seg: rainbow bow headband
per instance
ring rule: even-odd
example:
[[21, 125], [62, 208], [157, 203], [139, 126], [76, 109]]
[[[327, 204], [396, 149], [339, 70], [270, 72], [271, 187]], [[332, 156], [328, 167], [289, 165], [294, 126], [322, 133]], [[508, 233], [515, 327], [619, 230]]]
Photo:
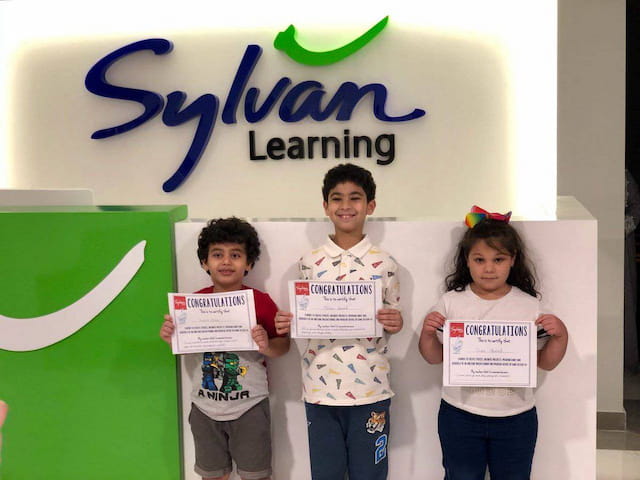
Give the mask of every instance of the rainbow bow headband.
[[505, 214], [495, 213], [491, 213], [475, 205], [471, 209], [470, 213], [467, 214], [465, 218], [465, 223], [467, 227], [472, 228], [483, 219], [488, 218], [493, 220], [502, 221], [508, 223], [510, 219], [512, 212], [510, 211]]

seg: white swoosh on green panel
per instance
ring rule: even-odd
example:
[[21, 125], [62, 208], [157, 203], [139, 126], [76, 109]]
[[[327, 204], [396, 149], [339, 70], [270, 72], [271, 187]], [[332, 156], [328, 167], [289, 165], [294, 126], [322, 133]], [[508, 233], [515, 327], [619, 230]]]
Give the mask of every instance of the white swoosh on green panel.
[[0, 349], [12, 351], [28, 351], [40, 349], [61, 341], [74, 333], [91, 321], [120, 294], [135, 275], [144, 262], [144, 252], [146, 241], [141, 241], [132, 248], [106, 277], [84, 296], [75, 302], [55, 312], [38, 317], [17, 319], [0, 315]]

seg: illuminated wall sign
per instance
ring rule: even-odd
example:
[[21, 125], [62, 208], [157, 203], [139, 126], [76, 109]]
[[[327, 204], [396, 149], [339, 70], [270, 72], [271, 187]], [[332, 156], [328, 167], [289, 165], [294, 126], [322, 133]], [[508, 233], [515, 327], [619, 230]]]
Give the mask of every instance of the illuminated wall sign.
[[[342, 1], [338, 9], [280, 8], [269, 2], [248, 6], [236, 1], [221, 11], [213, 1], [185, 8], [183, 16], [141, 7], [134, 23], [114, 10], [80, 12], [65, 23], [37, 21], [26, 7], [17, 35], [29, 27], [33, 38], [23, 42], [10, 58], [6, 132], [6, 186], [13, 188], [91, 188], [96, 204], [187, 204], [192, 218], [234, 215], [249, 218], [310, 218], [322, 215], [320, 185], [323, 175], [334, 164], [350, 161], [371, 170], [378, 184], [376, 217], [462, 217], [474, 203], [495, 211], [513, 211], [516, 217], [551, 218], [556, 211], [556, 33], [557, 1], [520, 2], [452, 0], [422, 3], [420, 9], [390, 6], [391, 15], [372, 5], [365, 10]], [[95, 93], [85, 87], [89, 71]]]
[[[367, 96], [372, 97], [372, 115], [381, 122], [405, 122], [423, 117], [426, 112], [418, 108], [400, 115], [387, 114], [388, 88], [380, 83], [371, 83], [361, 86], [352, 81], [345, 81], [331, 94], [320, 81], [308, 80], [294, 84], [290, 77], [281, 77], [266, 95], [260, 98], [260, 88], [253, 86], [252, 75], [262, 53], [262, 47], [253, 44], [247, 46], [225, 99], [220, 118], [224, 124], [236, 124], [239, 107], [244, 96], [244, 108], [240, 108], [245, 120], [251, 124], [260, 122], [278, 106], [277, 115], [285, 123], [301, 122], [308, 118], [320, 122], [333, 118], [338, 121], [349, 121], [361, 100]], [[139, 102], [145, 110], [141, 115], [123, 124], [94, 132], [91, 138], [100, 139], [124, 133], [137, 128], [163, 111], [162, 122], [167, 126], [178, 126], [197, 117], [198, 121], [189, 150], [178, 168], [163, 185], [164, 192], [171, 192], [180, 186], [193, 171], [211, 138], [221, 105], [220, 99], [216, 94], [205, 93], [185, 107], [186, 91], [175, 91], [168, 94], [166, 104], [162, 96], [156, 92], [113, 85], [106, 80], [107, 70], [117, 61], [131, 54], [147, 49], [158, 55], [169, 54], [174, 45], [167, 39], [148, 39], [129, 44], [112, 52], [97, 62], [88, 72], [85, 82], [86, 88], [94, 94], [109, 98]], [[395, 133], [381, 134], [374, 139], [366, 135], [351, 135], [349, 129], [345, 129], [340, 137], [310, 135], [306, 137], [292, 136], [286, 140], [277, 136], [268, 140], [260, 151], [256, 143], [256, 130], [249, 130], [249, 160], [311, 159], [315, 156], [342, 158], [372, 157], [375, 151], [378, 165], [387, 165], [395, 160]], [[387, 22], [387, 16], [364, 34], [343, 47], [325, 52], [309, 52], [295, 41], [293, 25], [276, 36], [274, 46], [299, 63], [314, 65], [326, 65], [342, 60], [366, 45], [383, 29]]]

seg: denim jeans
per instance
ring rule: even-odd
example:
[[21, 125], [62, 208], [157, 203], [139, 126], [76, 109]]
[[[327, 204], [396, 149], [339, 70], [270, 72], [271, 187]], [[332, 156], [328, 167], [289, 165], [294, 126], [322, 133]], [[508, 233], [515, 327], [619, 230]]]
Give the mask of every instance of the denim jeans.
[[443, 400], [440, 407], [438, 419], [438, 428], [443, 456], [443, 464], [445, 471], [445, 480], [484, 480], [487, 465], [492, 480], [529, 480], [538, 429], [537, 413], [535, 407], [523, 413], [506, 417], [489, 417], [473, 414], [452, 406]]
[[388, 471], [389, 407], [390, 398], [376, 403], [356, 406], [330, 406], [305, 403], [308, 431], [312, 476], [312, 480], [343, 480], [347, 472], [350, 480], [386, 480]]

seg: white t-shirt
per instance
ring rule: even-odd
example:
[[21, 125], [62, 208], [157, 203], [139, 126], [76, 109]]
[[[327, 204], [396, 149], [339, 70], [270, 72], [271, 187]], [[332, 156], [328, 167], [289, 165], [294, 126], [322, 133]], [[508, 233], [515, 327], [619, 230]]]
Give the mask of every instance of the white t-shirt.
[[[512, 287], [509, 293], [499, 299], [493, 300], [486, 300], [476, 295], [468, 286], [463, 292], [451, 291], [444, 294], [431, 310], [441, 313], [446, 319], [467, 320], [507, 320], [534, 321], [544, 312], [539, 300], [516, 287]], [[534, 388], [479, 387], [442, 387], [442, 398], [448, 403], [456, 407], [474, 414], [493, 417], [501, 417], [515, 415], [531, 409], [534, 405]], [[538, 350], [542, 349], [548, 338], [538, 339]], [[442, 335], [438, 331], [438, 338], [442, 343]]]

